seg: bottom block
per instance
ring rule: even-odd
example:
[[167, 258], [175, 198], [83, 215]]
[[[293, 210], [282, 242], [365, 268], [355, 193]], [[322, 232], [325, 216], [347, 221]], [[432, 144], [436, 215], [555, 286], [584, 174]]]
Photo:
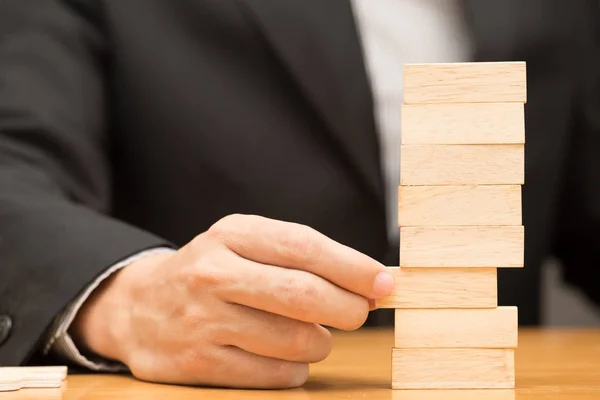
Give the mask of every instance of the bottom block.
[[455, 348], [405, 349], [394, 348], [392, 354], [392, 389], [510, 389], [515, 387], [514, 354], [514, 349], [484, 349], [480, 348], [472, 349]]
[[392, 391], [392, 395], [391, 400], [515, 400], [516, 398], [515, 389], [445, 389], [429, 390], [426, 389], [422, 390], [398, 390]]

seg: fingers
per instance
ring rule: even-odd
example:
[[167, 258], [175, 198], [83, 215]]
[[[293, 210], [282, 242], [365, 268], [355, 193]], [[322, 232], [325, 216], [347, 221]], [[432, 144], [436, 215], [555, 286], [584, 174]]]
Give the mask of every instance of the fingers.
[[201, 385], [223, 386], [244, 389], [284, 389], [297, 387], [303, 385], [308, 378], [309, 370], [308, 364], [276, 359], [254, 354], [233, 346], [215, 347], [215, 354], [211, 355], [219, 362], [212, 363], [209, 373], [202, 374], [205, 376]]
[[140, 380], [157, 383], [162, 383], [252, 389], [281, 389], [297, 387], [305, 383], [308, 377], [309, 367], [307, 363], [289, 361], [257, 355], [234, 346], [218, 346], [206, 344], [190, 343], [182, 354], [164, 353], [157, 353], [150, 351], [145, 351], [130, 367], [133, 375]]
[[247, 260], [235, 255], [230, 255], [231, 260], [227, 259], [222, 260], [237, 279], [231, 279], [216, 289], [219, 296], [224, 301], [262, 310], [285, 317], [301, 321], [328, 326], [343, 330], [356, 330], [365, 322], [370, 308], [368, 300], [361, 296], [343, 289], [316, 275], [303, 271], [262, 264]]
[[332, 340], [330, 332], [318, 324], [304, 322], [239, 305], [231, 304], [227, 312], [235, 323], [228, 324], [221, 333], [218, 344], [236, 346], [248, 352], [268, 357], [297, 362], [312, 363], [324, 360], [330, 353], [332, 346]]
[[333, 240], [307, 226], [255, 216], [243, 215], [232, 215], [219, 221], [209, 230], [209, 234], [218, 238], [232, 251], [244, 258], [260, 263], [301, 270], [317, 275], [347, 290], [361, 295], [367, 298], [377, 299], [387, 295], [392, 291], [394, 283], [392, 275], [387, 272], [384, 266], [366, 255]]

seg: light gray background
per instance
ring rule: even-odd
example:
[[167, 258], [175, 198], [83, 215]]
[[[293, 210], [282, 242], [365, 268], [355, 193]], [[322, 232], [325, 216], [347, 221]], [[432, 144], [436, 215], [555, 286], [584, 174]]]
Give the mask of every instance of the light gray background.
[[543, 306], [542, 323], [547, 326], [600, 326], [600, 310], [589, 302], [576, 290], [562, 283], [560, 276], [560, 264], [552, 260], [545, 264], [543, 271]]

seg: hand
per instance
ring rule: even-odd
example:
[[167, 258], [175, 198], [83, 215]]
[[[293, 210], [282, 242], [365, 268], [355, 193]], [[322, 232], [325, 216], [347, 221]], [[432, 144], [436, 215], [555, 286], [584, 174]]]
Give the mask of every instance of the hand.
[[344, 246], [305, 226], [253, 216], [234, 215], [224, 218], [173, 255], [156, 255], [136, 262], [116, 274], [86, 302], [74, 324], [74, 334], [81, 345], [98, 354], [125, 363], [138, 379], [164, 383], [253, 388], [284, 388], [303, 385], [308, 376], [308, 364], [320, 361], [327, 357], [332, 347], [330, 332], [321, 325], [347, 330], [357, 329], [365, 322], [373, 300], [389, 294], [394, 283], [384, 266], [363, 254]]

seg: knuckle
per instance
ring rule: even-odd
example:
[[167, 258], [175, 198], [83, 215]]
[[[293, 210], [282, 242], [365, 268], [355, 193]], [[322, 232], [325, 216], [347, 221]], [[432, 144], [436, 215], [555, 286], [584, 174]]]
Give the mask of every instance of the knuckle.
[[282, 291], [286, 299], [289, 306], [298, 313], [305, 317], [311, 314], [315, 305], [319, 303], [319, 299], [320, 295], [319, 290], [309, 279], [305, 279], [291, 280], [290, 278], [284, 286]]
[[333, 348], [333, 338], [330, 331], [324, 328], [323, 329], [324, 333], [320, 339], [322, 343], [320, 347], [321, 351], [319, 355], [318, 353], [314, 362], [319, 362], [324, 360], [328, 357], [331, 352]]
[[222, 218], [214, 224], [204, 233], [206, 238], [210, 241], [226, 245], [228, 247], [241, 249], [247, 247], [252, 242], [251, 238], [255, 233], [255, 227], [258, 223], [255, 216], [239, 214], [231, 214]]
[[320, 296], [320, 291], [318, 287], [315, 282], [311, 279], [305, 279], [299, 281], [297, 286], [297, 290], [300, 298], [305, 300], [302, 304], [309, 307], [319, 300]]
[[179, 281], [182, 282], [184, 288], [189, 292], [195, 292], [204, 289], [207, 283], [206, 278], [206, 273], [200, 269], [191, 267], [193, 268], [185, 268], [181, 270], [180, 274]]
[[304, 324], [300, 324], [296, 328], [291, 331], [289, 338], [288, 348], [292, 356], [296, 359], [301, 359], [308, 353], [311, 348], [311, 345], [313, 341], [312, 334], [311, 330], [307, 328]]
[[333, 347], [333, 341], [331, 333], [327, 329], [315, 324], [306, 323], [303, 327], [303, 333], [299, 333], [295, 340], [294, 346], [296, 346], [296, 353], [293, 355], [295, 360], [313, 363], [323, 361], [330, 354]]
[[207, 230], [207, 234], [212, 237], [220, 237], [224, 235], [230, 235], [234, 232], [241, 222], [243, 218], [243, 216], [239, 214], [230, 214], [223, 217], [216, 222]]
[[196, 332], [201, 324], [201, 317], [193, 312], [190, 311], [190, 307], [184, 305], [180, 305], [176, 308], [172, 308], [169, 310], [171, 315], [173, 319], [177, 321], [178, 327], [184, 331], [191, 336], [192, 334]]
[[307, 363], [281, 362], [274, 371], [274, 378], [276, 385], [285, 388], [290, 388], [302, 386], [307, 381], [309, 372], [309, 367]]
[[287, 229], [280, 233], [280, 241], [281, 251], [285, 258], [307, 265], [311, 265], [317, 263], [322, 253], [322, 245], [318, 238], [316, 231], [312, 228], [304, 225], [295, 224], [289, 229]]
[[348, 330], [356, 330], [360, 328], [366, 321], [368, 317], [369, 313], [369, 306], [367, 300], [361, 298], [356, 303], [351, 309], [353, 312], [347, 314], [347, 318], [345, 320], [345, 325], [343, 329]]
[[212, 288], [226, 284], [229, 280], [227, 270], [226, 268], [220, 268], [217, 262], [216, 262], [207, 256], [200, 258], [192, 265], [186, 268], [182, 268], [180, 275], [185, 287], [192, 293], [203, 293]]
[[207, 331], [211, 327], [213, 323], [210, 312], [206, 309], [201, 307], [187, 306], [184, 312], [181, 316], [182, 321], [181, 321], [184, 331], [188, 337], [197, 340], [203, 339], [201, 333]]

